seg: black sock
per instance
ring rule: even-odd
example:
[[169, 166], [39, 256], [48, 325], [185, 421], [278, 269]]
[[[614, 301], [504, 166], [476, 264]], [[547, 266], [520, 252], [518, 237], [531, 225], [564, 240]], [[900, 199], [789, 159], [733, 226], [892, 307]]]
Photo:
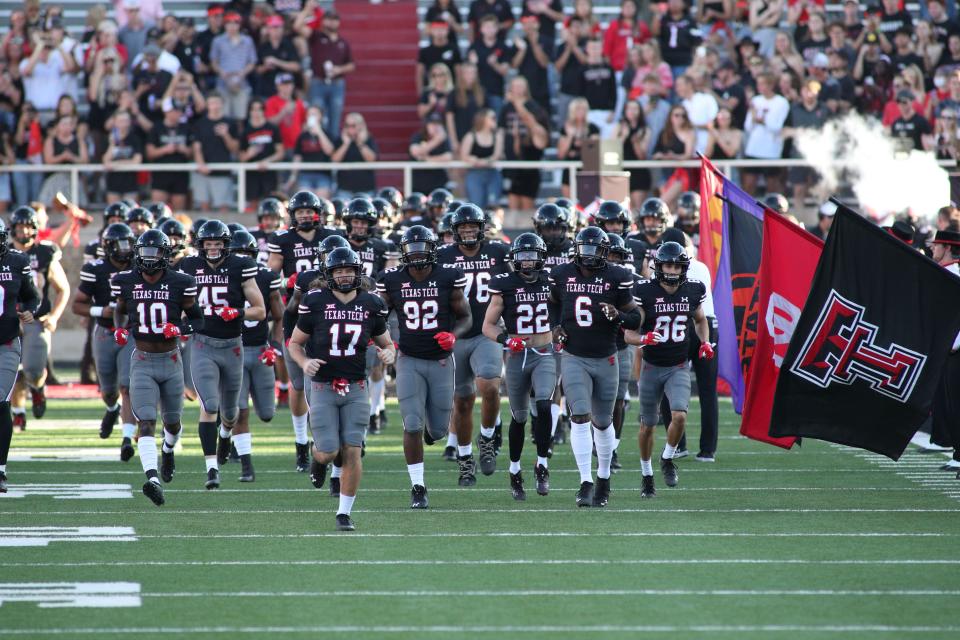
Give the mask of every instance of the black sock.
[[525, 422], [519, 422], [515, 419], [511, 419], [508, 436], [509, 442], [509, 456], [511, 462], [518, 462], [522, 455], [525, 426]]
[[252, 454], [245, 454], [240, 456], [240, 460], [243, 468], [247, 468], [251, 465], [252, 461]]
[[342, 467], [343, 463], [342, 454], [338, 453], [336, 457], [335, 457], [333, 461], [333, 465], [337, 467]]
[[624, 400], [616, 400], [615, 402], [613, 416], [613, 426], [614, 424], [616, 438], [620, 439], [624, 420]]
[[537, 415], [533, 420], [534, 435], [537, 452], [538, 457], [547, 457], [551, 442], [552, 421], [551, 408], [552, 403], [548, 400], [537, 401]]
[[148, 480], [151, 480], [155, 478], [158, 478], [158, 473], [156, 469], [150, 469], [145, 472], [145, 474]]
[[198, 431], [202, 449], [205, 456], [216, 455], [218, 430], [216, 421], [199, 421]]
[[6, 464], [12, 438], [13, 426], [11, 411], [9, 402], [0, 402], [0, 464]]

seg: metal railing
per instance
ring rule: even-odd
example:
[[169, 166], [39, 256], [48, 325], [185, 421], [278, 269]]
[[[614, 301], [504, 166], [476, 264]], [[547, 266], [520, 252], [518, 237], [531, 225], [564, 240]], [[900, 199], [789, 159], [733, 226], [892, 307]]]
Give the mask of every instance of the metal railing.
[[[403, 175], [403, 193], [411, 193], [414, 171], [436, 169], [470, 169], [475, 167], [463, 161], [452, 161], [443, 163], [406, 161], [377, 161], [365, 163], [304, 162], [283, 162], [269, 163], [267, 171], [375, 171], [382, 170], [401, 171]], [[79, 202], [80, 188], [80, 174], [107, 173], [103, 164], [46, 165], [42, 164], [17, 164], [0, 166], [0, 173], [69, 173], [71, 202]], [[570, 170], [570, 198], [577, 200], [577, 174], [584, 169], [581, 161], [502, 161], [492, 164], [495, 169]], [[246, 205], [246, 173], [263, 171], [258, 163], [209, 163], [202, 166], [212, 171], [230, 171], [236, 175], [237, 212], [244, 212]], [[802, 159], [759, 160], [755, 159], [714, 160], [714, 165], [728, 176], [734, 168], [812, 167], [810, 163]], [[201, 165], [194, 163], [121, 165], [112, 166], [109, 172], [197, 172]], [[623, 162], [623, 170], [644, 169], [673, 170], [677, 168], [700, 168], [700, 160], [638, 160]], [[946, 169], [954, 169], [953, 174], [957, 174], [958, 162], [950, 160], [939, 160], [938, 164]]]

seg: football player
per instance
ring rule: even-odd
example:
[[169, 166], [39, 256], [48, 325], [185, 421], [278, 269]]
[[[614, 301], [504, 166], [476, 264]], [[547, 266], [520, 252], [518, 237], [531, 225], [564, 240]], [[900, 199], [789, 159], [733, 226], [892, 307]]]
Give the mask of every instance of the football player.
[[103, 232], [111, 225], [118, 222], [125, 222], [125, 216], [130, 207], [121, 201], [110, 204], [104, 209], [103, 216], [103, 226], [97, 238], [87, 243], [84, 248], [84, 261], [89, 262], [103, 257], [103, 253], [101, 245], [101, 240]]
[[188, 255], [188, 248], [186, 244], [187, 232], [183, 224], [175, 218], [170, 218], [158, 225], [158, 229], [166, 235], [171, 243], [171, 248], [170, 267], [176, 267], [182, 259]]
[[249, 425], [238, 425], [240, 391], [243, 377], [243, 348], [241, 335], [245, 321], [262, 321], [266, 317], [264, 301], [256, 280], [258, 269], [254, 260], [228, 253], [231, 234], [227, 226], [219, 220], [209, 220], [197, 231], [198, 256], [184, 257], [179, 266], [181, 271], [195, 278], [197, 285], [197, 303], [204, 314], [204, 326], [192, 337], [191, 354], [191, 373], [201, 405], [198, 430], [207, 470], [206, 489], [216, 489], [221, 485], [217, 458], [218, 432], [216, 423], [218, 412], [222, 423], [219, 432], [221, 438], [232, 440], [242, 463], [240, 482], [254, 482], [255, 474], [251, 457], [252, 449]]
[[135, 432], [135, 427], [129, 395], [129, 370], [133, 344], [118, 346], [114, 339], [114, 300], [111, 289], [111, 280], [116, 273], [129, 270], [133, 256], [135, 240], [132, 230], [125, 223], [113, 223], [104, 231], [102, 241], [104, 258], [85, 264], [81, 267], [80, 284], [72, 305], [73, 313], [90, 318], [96, 322], [93, 353], [96, 366], [101, 397], [107, 408], [101, 421], [99, 434], [102, 439], [110, 438], [118, 419], [122, 417], [122, 439], [119, 458], [126, 463], [135, 453], [132, 442]]
[[644, 201], [636, 216], [637, 231], [628, 234], [627, 239], [639, 241], [640, 245], [633, 248], [637, 270], [641, 277], [651, 278], [650, 264], [661, 235], [670, 224], [671, 216], [669, 208], [663, 200], [654, 196]]
[[[610, 467], [615, 441], [613, 412], [617, 391], [618, 366], [616, 336], [620, 329], [635, 329], [640, 326], [641, 313], [631, 294], [634, 280], [630, 271], [606, 262], [610, 244], [606, 233], [596, 227], [586, 227], [576, 235], [573, 262], [555, 267], [550, 273], [551, 299], [553, 303], [554, 340], [563, 345], [561, 371], [571, 422], [570, 441], [582, 482], [575, 499], [579, 507], [606, 506], [610, 489]], [[596, 446], [598, 460], [597, 481], [594, 487], [592, 468], [592, 446]]]
[[143, 207], [136, 207], [128, 210], [126, 214], [124, 222], [130, 227], [136, 238], [153, 227], [155, 219], [151, 211]]
[[455, 243], [451, 225], [451, 222], [453, 218], [453, 212], [446, 212], [437, 223], [436, 228], [436, 232], [441, 245], [441, 247]]
[[[59, 247], [48, 241], [38, 239], [39, 222], [37, 213], [32, 207], [20, 206], [11, 214], [12, 247], [23, 253], [28, 260], [33, 271], [35, 283], [41, 294], [42, 301], [35, 315], [36, 322], [26, 324], [23, 328], [22, 351], [22, 374], [18, 379], [12, 401], [14, 424], [24, 429], [26, 425], [25, 404], [26, 388], [30, 391], [33, 416], [40, 419], [45, 413], [46, 405], [45, 389], [51, 335], [56, 329], [70, 297], [70, 286], [61, 262], [61, 252]], [[51, 285], [55, 297], [51, 300], [50, 293]]]
[[[175, 471], [174, 448], [182, 432], [183, 382], [182, 361], [177, 343], [181, 335], [188, 335], [203, 327], [204, 319], [196, 303], [197, 287], [194, 277], [169, 268], [170, 242], [160, 230], [147, 230], [137, 240], [134, 256], [134, 269], [117, 273], [112, 280], [112, 294], [117, 302], [114, 311], [114, 338], [121, 347], [127, 345], [132, 333], [136, 347], [132, 354], [130, 370], [130, 393], [131, 407], [138, 424], [138, 450], [147, 481], [143, 486], [143, 493], [158, 506], [164, 504], [164, 493], [160, 481], [171, 482]], [[162, 462], [158, 478], [156, 437], [157, 405], [161, 407], [163, 427]]]
[[13, 421], [9, 401], [20, 365], [21, 341], [20, 337], [21, 323], [28, 325], [33, 322], [41, 303], [40, 293], [35, 285], [29, 259], [19, 251], [8, 246], [8, 232], [5, 224], [0, 219], [0, 288], [3, 294], [2, 310], [0, 310], [0, 397], [5, 398], [0, 403], [0, 494], [7, 491], [6, 465], [13, 432]]
[[314, 443], [312, 474], [316, 485], [322, 486], [325, 466], [339, 456], [343, 468], [339, 492], [339, 506], [336, 517], [337, 530], [352, 531], [355, 527], [350, 516], [362, 473], [361, 450], [370, 409], [365, 388], [368, 344], [374, 344], [376, 357], [384, 364], [392, 364], [396, 356], [393, 342], [386, 328], [387, 307], [379, 295], [361, 290], [363, 265], [359, 256], [351, 248], [338, 248], [327, 254], [324, 266], [326, 286], [309, 291], [301, 300], [297, 324], [289, 345], [290, 354], [311, 379], [308, 390]]
[[[550, 446], [552, 398], [557, 379], [549, 312], [550, 286], [544, 266], [548, 249], [542, 239], [534, 233], [522, 233], [514, 240], [509, 257], [514, 271], [497, 275], [490, 282], [490, 300], [483, 323], [483, 333], [507, 349], [506, 368], [506, 386], [509, 395], [511, 419], [508, 435], [510, 463], [510, 483], [513, 499], [523, 501], [526, 497], [520, 466], [527, 416], [532, 413], [534, 438], [537, 449], [537, 463], [535, 467], [536, 487], [538, 495], [548, 495], [549, 489], [548, 454]], [[506, 330], [499, 327], [501, 317]], [[533, 399], [532, 412], [530, 406], [531, 395]]]
[[699, 235], [701, 204], [701, 199], [700, 194], [694, 191], [687, 191], [680, 195], [677, 202], [675, 227], [687, 234], [691, 239], [694, 247], [699, 247]]
[[438, 263], [444, 267], [461, 270], [465, 277], [464, 294], [470, 305], [473, 322], [470, 330], [459, 337], [454, 353], [456, 363], [454, 412], [450, 432], [456, 434], [458, 444], [459, 486], [472, 486], [476, 484], [476, 462], [472, 453], [473, 408], [478, 392], [481, 398], [481, 421], [478, 442], [480, 467], [483, 475], [492, 475], [496, 468], [496, 454], [495, 431], [499, 419], [500, 401], [499, 389], [503, 362], [502, 349], [482, 332], [483, 322], [490, 299], [489, 283], [495, 276], [508, 271], [509, 246], [501, 242], [484, 239], [485, 216], [483, 210], [472, 204], [463, 204], [453, 214], [451, 225], [454, 242], [437, 250]]
[[257, 241], [258, 248], [257, 263], [268, 264], [270, 254], [268, 248], [269, 238], [280, 229], [286, 212], [283, 203], [277, 198], [270, 197], [264, 199], [259, 203], [257, 213], [257, 228], [249, 231]]
[[430, 193], [427, 199], [424, 214], [424, 220], [421, 224], [432, 228], [442, 216], [445, 213], [450, 210], [450, 206], [454, 201], [454, 197], [452, 193], [446, 189], [442, 188], [437, 188]]
[[[635, 347], [626, 344], [624, 331], [618, 331], [617, 336], [618, 364], [619, 369], [616, 400], [614, 405], [613, 420], [615, 433], [614, 448], [611, 461], [611, 469], [616, 470], [621, 468], [618, 458], [618, 452], [625, 416], [625, 406], [628, 387], [630, 382], [634, 364], [634, 353]], [[617, 234], [611, 233], [607, 235], [611, 243], [607, 258], [611, 263], [622, 266], [633, 272], [634, 260], [632, 250], [626, 244], [622, 237]], [[634, 281], [638, 280], [637, 276], [633, 273]]]
[[639, 435], [642, 481], [641, 498], [651, 498], [656, 495], [651, 459], [654, 442], [654, 429], [659, 420], [659, 401], [665, 393], [671, 406], [671, 421], [660, 463], [665, 482], [670, 488], [678, 484], [678, 474], [674, 459], [674, 453], [684, 431], [691, 389], [688, 363], [690, 335], [688, 328], [691, 317], [701, 345], [698, 354], [699, 359], [712, 359], [715, 353], [710, 341], [709, 325], [702, 306], [707, 292], [703, 283], [687, 278], [690, 259], [683, 246], [675, 242], [665, 242], [657, 250], [654, 257], [654, 279], [637, 282], [633, 294], [642, 308], [642, 333], [631, 332], [626, 335], [628, 343], [642, 346], [643, 367], [640, 377], [641, 422]]
[[401, 265], [385, 271], [376, 288], [390, 310], [395, 311], [399, 320], [399, 356], [397, 360], [397, 395], [404, 428], [403, 446], [411, 485], [411, 508], [428, 509], [427, 490], [424, 483], [423, 443], [432, 444], [446, 435], [453, 405], [454, 385], [454, 363], [452, 355], [458, 336], [466, 334], [472, 327], [470, 307], [464, 294], [466, 279], [461, 271], [438, 264], [435, 236], [431, 230], [417, 224], [406, 231], [401, 241]]

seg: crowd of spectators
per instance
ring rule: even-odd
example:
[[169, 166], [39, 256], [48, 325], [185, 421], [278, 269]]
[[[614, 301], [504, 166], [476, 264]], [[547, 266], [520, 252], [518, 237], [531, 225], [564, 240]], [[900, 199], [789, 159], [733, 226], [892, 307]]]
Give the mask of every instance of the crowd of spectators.
[[[470, 199], [485, 205], [506, 198], [512, 208], [530, 208], [541, 194], [541, 171], [528, 169], [497, 170], [498, 160], [579, 159], [587, 139], [616, 138], [623, 142], [625, 159], [685, 160], [696, 157], [773, 159], [798, 157], [797, 137], [853, 112], [881, 122], [901, 150], [923, 149], [947, 160], [960, 158], [960, 27], [955, 0], [920, 0], [918, 7], [895, 0], [864, 6], [853, 0], [827, 6], [822, 0], [674, 0], [658, 3], [621, 0], [613, 11], [598, 11], [589, 0], [435, 0], [426, 11], [416, 69], [418, 130], [411, 132], [409, 158], [419, 161], [463, 160], [468, 170], [425, 169], [414, 172], [415, 189], [426, 191], [454, 180]], [[229, 209], [235, 200], [230, 174], [205, 168], [207, 164], [232, 161], [258, 162], [264, 170], [248, 173], [247, 194], [250, 203], [272, 191], [308, 187], [325, 196], [372, 191], [376, 183], [373, 171], [269, 171], [270, 163], [280, 160], [367, 162], [379, 159], [379, 148], [361, 113], [342, 113], [350, 75], [365, 72], [355, 65], [349, 42], [340, 36], [340, 16], [329, 3], [315, 0], [270, 0], [270, 4], [241, 0], [208, 6], [205, 24], [164, 11], [160, 0], [119, 0], [90, 8], [82, 34], [67, 31], [61, 6], [25, 0], [0, 36], [0, 154], [4, 163], [65, 165], [102, 161], [105, 177], [84, 176], [89, 195], [111, 201], [139, 195], [203, 209]], [[67, 184], [67, 172], [0, 174], [0, 209], [12, 202], [47, 201]], [[739, 176], [747, 191], [784, 191], [802, 202], [817, 180], [813, 170], [743, 169]], [[695, 171], [682, 169], [664, 172], [632, 171], [629, 187], [635, 204], [656, 190], [669, 200], [695, 184]], [[124, 164], [199, 162], [197, 173], [115, 171]]]

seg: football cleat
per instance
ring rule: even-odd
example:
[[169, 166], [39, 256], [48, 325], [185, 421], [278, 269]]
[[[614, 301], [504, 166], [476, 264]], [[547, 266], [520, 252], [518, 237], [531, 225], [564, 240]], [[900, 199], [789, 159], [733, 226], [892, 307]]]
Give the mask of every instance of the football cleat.
[[208, 490], [218, 489], [220, 486], [220, 475], [218, 469], [209, 469], [207, 472], [207, 479], [205, 483], [205, 488]]
[[13, 422], [13, 426], [18, 428], [22, 432], [26, 430], [26, 413], [13, 413], [12, 416]]
[[227, 461], [230, 463], [236, 463], [240, 462], [240, 457], [234, 445], [231, 443], [229, 456]]
[[379, 415], [380, 429], [382, 431], [386, 429], [388, 425], [388, 418], [386, 410], [380, 410]]
[[336, 529], [339, 531], [354, 531], [356, 527], [348, 514], [336, 514]]
[[279, 389], [277, 397], [277, 408], [289, 408], [289, 389]]
[[418, 485], [414, 485], [411, 490], [411, 509], [428, 509], [428, 499], [426, 486]]
[[0, 471], [0, 493], [7, 493], [7, 477], [5, 472]]
[[135, 451], [130, 438], [124, 438], [120, 447], [120, 458], [122, 462], [127, 462], [134, 457]]
[[678, 474], [676, 465], [672, 459], [667, 459], [661, 458], [660, 462], [661, 470], [663, 474], [665, 483], [669, 487], [675, 487], [678, 483]]
[[459, 469], [459, 475], [458, 484], [462, 487], [471, 487], [476, 485], [476, 461], [472, 455], [468, 455], [457, 458]]
[[169, 483], [172, 481], [175, 471], [175, 459], [173, 451], [167, 452], [161, 450], [160, 477], [164, 483]]
[[494, 443], [494, 456], [498, 455], [502, 447], [502, 422], [498, 422], [494, 428], [493, 445]]
[[296, 470], [299, 472], [306, 472], [310, 467], [308, 456], [309, 452], [309, 444], [302, 444], [296, 443]]
[[37, 389], [31, 388], [30, 390], [32, 406], [32, 412], [35, 418], [39, 419], [44, 416], [46, 409], [46, 399], [44, 386]]
[[713, 452], [701, 451], [696, 455], [695, 460], [699, 462], [715, 462], [715, 455]]
[[622, 465], [619, 461], [616, 449], [612, 454], [611, 462], [610, 467], [611, 465], [611, 470], [616, 471], [622, 469]]
[[120, 407], [118, 407], [114, 410], [107, 410], [104, 415], [101, 421], [99, 435], [100, 439], [105, 439], [109, 438], [118, 420], [120, 413]]
[[216, 453], [218, 464], [222, 466], [229, 460], [231, 447], [231, 438], [224, 438], [218, 434], [218, 439]]
[[591, 507], [593, 500], [593, 495], [594, 483], [587, 481], [583, 481], [581, 484], [576, 496], [576, 503], [578, 507]]
[[654, 498], [656, 494], [654, 478], [651, 474], [650, 476], [642, 476], [641, 498]]
[[492, 475], [496, 469], [496, 436], [489, 438], [485, 438], [482, 434], [478, 438], [479, 460], [480, 468], [482, 473], [487, 476]]
[[315, 488], [320, 489], [323, 487], [326, 477], [328, 466], [313, 459], [310, 466], [310, 481]]
[[241, 474], [239, 477], [239, 482], [246, 483], [250, 483], [255, 481], [255, 471], [249, 456], [245, 456], [246, 459], [241, 459], [242, 465]]
[[339, 498], [340, 494], [340, 478], [331, 477], [330, 482], [329, 495], [332, 497]]
[[513, 499], [517, 501], [525, 501], [526, 495], [521, 474], [518, 470], [517, 474], [510, 473], [510, 483]]
[[538, 465], [535, 467], [536, 489], [538, 495], [545, 496], [549, 494], [549, 472], [548, 468], [542, 465]]
[[592, 503], [592, 507], [604, 507], [608, 504], [610, 489], [610, 479], [597, 477]]
[[681, 449], [677, 449], [674, 454], [672, 459], [680, 459], [688, 457], [689, 453], [688, 449], [685, 448]]
[[443, 453], [443, 458], [448, 461], [456, 462], [457, 458], [457, 448], [453, 446], [446, 446]]
[[163, 489], [160, 484], [149, 479], [143, 486], [142, 489], [143, 494], [147, 497], [157, 506], [162, 506], [165, 502]]
[[379, 434], [381, 431], [379, 418], [379, 414], [374, 414], [369, 416], [368, 434], [375, 435]]

